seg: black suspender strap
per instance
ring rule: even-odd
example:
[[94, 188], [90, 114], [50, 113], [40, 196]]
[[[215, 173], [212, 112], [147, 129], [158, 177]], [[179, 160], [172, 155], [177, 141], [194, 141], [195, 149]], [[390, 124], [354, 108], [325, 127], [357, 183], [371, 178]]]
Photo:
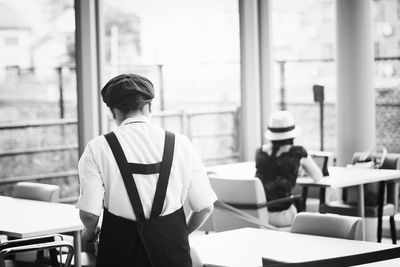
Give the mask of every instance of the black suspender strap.
[[167, 190], [174, 152], [175, 140], [175, 136], [172, 132], [165, 131], [165, 137], [163, 155], [161, 165], [160, 163], [150, 164], [142, 164], [128, 163], [121, 146], [116, 136], [113, 132], [104, 135], [111, 149], [118, 166], [126, 188], [133, 209], [138, 221], [141, 221], [145, 219], [143, 207], [139, 195], [135, 182], [132, 176], [132, 173], [145, 174], [149, 174], [160, 173], [158, 180], [150, 217], [153, 218], [158, 216], [161, 214]]
[[156, 174], [160, 172], [161, 164], [161, 162], [157, 162], [159, 163], [149, 164], [144, 164], [132, 163], [128, 163], [128, 167], [130, 172], [134, 174], [144, 174], [142, 175]]
[[137, 188], [128, 164], [127, 160], [120, 144], [116, 136], [113, 132], [111, 132], [107, 134], [106, 133], [105, 137], [112, 151], [118, 166], [124, 182], [128, 195], [136, 217], [138, 221], [143, 221], [145, 218], [143, 208]]
[[165, 131], [165, 137], [163, 155], [161, 164], [161, 168], [158, 180], [155, 194], [153, 203], [150, 217], [153, 218], [159, 216], [161, 213], [165, 199], [171, 169], [174, 151], [175, 141], [175, 136], [172, 132]]

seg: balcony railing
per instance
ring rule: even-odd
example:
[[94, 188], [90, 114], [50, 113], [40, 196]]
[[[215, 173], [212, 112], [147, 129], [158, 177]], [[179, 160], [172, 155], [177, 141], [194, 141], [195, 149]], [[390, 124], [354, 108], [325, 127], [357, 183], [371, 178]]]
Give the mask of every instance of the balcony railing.
[[[203, 158], [205, 163], [227, 161], [237, 161], [239, 156], [238, 149], [238, 116], [236, 108], [226, 108], [224, 109], [190, 112], [181, 111], [175, 112], [160, 112], [152, 114], [153, 120], [157, 121], [161, 124], [167, 124], [167, 120], [173, 118], [178, 119], [179, 125], [177, 131], [182, 133], [195, 143], [197, 140], [225, 138], [231, 138], [233, 141], [231, 154], [219, 156], [218, 153], [211, 157]], [[63, 145], [45, 146], [41, 147], [13, 149], [0, 151], [0, 159], [6, 157], [13, 157], [21, 155], [29, 155], [34, 156], [41, 153], [57, 153], [62, 152], [77, 153], [78, 144], [65, 144]], [[200, 132], [193, 131], [193, 120], [203, 116], [230, 116], [234, 126], [230, 129], [219, 130], [212, 132]], [[17, 123], [8, 123], [0, 124], [0, 132], [7, 130], [18, 130], [30, 128], [38, 128], [59, 126], [64, 127], [68, 125], [77, 125], [77, 119], [59, 119], [57, 120], [36, 121]], [[0, 186], [21, 181], [25, 181], [40, 180], [52, 178], [59, 178], [76, 177], [78, 173], [75, 168], [70, 170], [45, 173], [40, 173], [28, 175], [4, 177], [0, 177]], [[65, 197], [60, 200], [63, 202], [68, 202], [75, 201], [77, 196]]]
[[[236, 108], [221, 109], [196, 112], [174, 111], [163, 111], [153, 114], [153, 118], [162, 126], [168, 128], [170, 119], [178, 120], [173, 130], [185, 134], [192, 142], [197, 143], [207, 140], [211, 140], [229, 138], [233, 140], [230, 146], [230, 153], [219, 153], [203, 156], [203, 159], [207, 165], [215, 162], [234, 161], [239, 159], [238, 113]], [[299, 141], [311, 149], [317, 149], [318, 137], [315, 130], [307, 133], [307, 129], [315, 129], [319, 127], [313, 124], [319, 120], [315, 117], [318, 113], [317, 106], [311, 102], [305, 103], [287, 101], [287, 97], [293, 93], [289, 82], [294, 80], [287, 68], [292, 64], [333, 64], [333, 59], [294, 60], [275, 61], [279, 69], [278, 75], [280, 97], [278, 106], [283, 109], [288, 109], [294, 112], [309, 115], [299, 118], [299, 123], [305, 131], [303, 135]], [[392, 152], [400, 152], [397, 140], [400, 138], [396, 132], [398, 128], [398, 119], [400, 112], [400, 99], [395, 97], [380, 97], [388, 92], [378, 91], [377, 104], [377, 143], [389, 147]], [[65, 119], [64, 91], [63, 81], [67, 80], [63, 76], [63, 68], [56, 68], [56, 81], [59, 95], [58, 108], [60, 120], [35, 121], [16, 123], [0, 124], [0, 132], [36, 128], [58, 127], [63, 128], [72, 125], [76, 127], [77, 123], [76, 119]], [[77, 153], [78, 144], [72, 142], [65, 144], [37, 146], [30, 148], [9, 149], [0, 151], [0, 158], [23, 156], [24, 155], [34, 156], [38, 154], [53, 153]], [[399, 90], [400, 70], [400, 57], [387, 57], [383, 58], [376, 58], [377, 69], [384, 69], [384, 74], [388, 72], [386, 64], [393, 66], [392, 77], [380, 77], [377, 84], [377, 88], [395, 87]], [[26, 175], [10, 176], [0, 178], [0, 186], [27, 180], [40, 180], [52, 178], [58, 178], [77, 177], [76, 169], [71, 170], [59, 171]], [[198, 131], [197, 120], [204, 116], [224, 116], [229, 115], [234, 127], [224, 127], [211, 131]], [[334, 103], [327, 103], [326, 113], [330, 115], [324, 124], [328, 144], [334, 144], [335, 129], [334, 124]], [[19, 76], [24, 71], [17, 68]], [[327, 146], [328, 151], [335, 148]], [[68, 202], [68, 197], [63, 200]], [[74, 71], [73, 66], [69, 70]], [[161, 82], [160, 88], [164, 87]], [[36, 71], [32, 68], [31, 72]]]
[[[300, 64], [315, 63], [313, 64], [322, 63], [333, 63], [335, 59], [331, 58], [322, 58], [318, 59], [294, 59], [276, 60], [275, 62], [279, 69], [278, 73], [277, 82], [279, 85], [279, 103], [280, 109], [284, 110], [287, 109], [287, 99], [288, 89], [287, 83], [289, 79], [287, 75], [287, 66], [290, 64]], [[379, 76], [379, 68], [380, 68], [379, 64], [383, 64], [385, 63], [392, 62], [394, 66], [393, 67], [393, 77], [384, 77], [385, 80], [396, 79], [400, 78], [400, 57], [375, 57], [375, 62], [377, 65], [376, 69]], [[376, 87], [381, 88], [379, 87], [385, 86], [380, 82], [379, 78]], [[310, 89], [311, 91], [311, 84]], [[334, 73], [331, 74], [334, 75]]]

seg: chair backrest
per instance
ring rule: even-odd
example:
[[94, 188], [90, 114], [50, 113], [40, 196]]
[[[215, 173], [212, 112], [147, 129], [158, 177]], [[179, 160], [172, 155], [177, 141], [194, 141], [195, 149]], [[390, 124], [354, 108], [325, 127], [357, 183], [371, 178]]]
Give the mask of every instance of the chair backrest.
[[[383, 163], [381, 167], [381, 169], [400, 169], [400, 154], [396, 153], [387, 153]], [[353, 164], [359, 160], [364, 154], [363, 152], [355, 152], [352, 158], [352, 162]]]
[[[19, 239], [8, 241], [0, 244], [0, 266], [18, 266], [14, 264], [14, 258], [22, 253], [33, 252], [48, 250], [50, 251], [51, 261], [51, 266], [60, 266], [59, 262], [58, 264], [57, 252], [63, 249], [63, 253], [67, 253], [66, 260], [62, 266], [67, 267], [71, 266], [72, 259], [74, 251], [73, 246], [69, 243], [65, 241], [62, 241], [62, 237], [58, 235], [53, 235], [49, 236], [44, 236]], [[37, 264], [29, 265], [29, 263], [25, 266], [37, 266]]]
[[[395, 207], [395, 210], [397, 210], [399, 202], [399, 183], [388, 183], [387, 186], [387, 197], [386, 202], [389, 203], [393, 203]], [[395, 169], [400, 170], [400, 154], [398, 153], [387, 153], [383, 163], [381, 167], [379, 168], [384, 169]], [[364, 154], [363, 152], [355, 152], [352, 158], [352, 162], [353, 164], [359, 160]]]
[[325, 214], [305, 212], [301, 212], [296, 215], [292, 224], [291, 231], [293, 233], [297, 233], [330, 237], [349, 239], [357, 240], [361, 240], [361, 226], [362, 219], [358, 217], [348, 216], [333, 214]]
[[[248, 178], [244, 179], [235, 179], [221, 178], [216, 176], [210, 175], [210, 183], [216, 194], [219, 200], [231, 205], [263, 221], [268, 222], [268, 212], [265, 206], [266, 202], [266, 198], [264, 188], [260, 180], [256, 178], [252, 179]], [[223, 231], [247, 227], [255, 227], [259, 228], [259, 226], [235, 217], [215, 208], [212, 217], [214, 231]]]
[[16, 198], [21, 198], [35, 200], [50, 202], [58, 202], [60, 193], [60, 187], [56, 185], [28, 182], [20, 182], [16, 184], [12, 193], [12, 196]]

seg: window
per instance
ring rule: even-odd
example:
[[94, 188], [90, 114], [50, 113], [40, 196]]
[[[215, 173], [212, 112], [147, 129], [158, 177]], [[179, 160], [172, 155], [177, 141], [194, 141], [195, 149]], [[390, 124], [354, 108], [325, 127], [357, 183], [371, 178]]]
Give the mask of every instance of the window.
[[[148, 77], [155, 85], [156, 97], [152, 104], [153, 120], [172, 130], [180, 131], [189, 136], [198, 148], [204, 159], [226, 156], [231, 157], [234, 141], [234, 114], [240, 101], [239, 18], [237, 1], [227, 0], [218, 1], [208, 0], [173, 0], [169, 1], [157, 0], [153, 1], [139, 0], [103, 0], [103, 11], [105, 50], [104, 82], [119, 73], [134, 72]], [[225, 133], [227, 128], [231, 132], [225, 137], [198, 137], [206, 132]], [[200, 112], [214, 110], [218, 112], [227, 108], [233, 112], [225, 114], [194, 115]], [[168, 116], [162, 116], [163, 112], [170, 112]]]
[[61, 198], [65, 200], [78, 195], [78, 180], [76, 174], [77, 159], [76, 94], [75, 58], [75, 39], [74, 0], [55, 1], [51, 0], [38, 0], [34, 1], [20, 0], [2, 0], [0, 4], [0, 40], [4, 41], [0, 50], [0, 166], [0, 194], [9, 194], [13, 183], [3, 183], [4, 179], [15, 181], [24, 180], [28, 176], [39, 182], [58, 184], [61, 188]]
[[379, 42], [374, 42], [374, 53], [375, 57], [379, 57], [380, 55], [380, 46]]
[[[296, 139], [298, 143], [303, 145], [310, 149], [319, 150], [319, 132], [314, 130], [319, 128], [319, 114], [318, 107], [313, 100], [313, 85], [318, 84], [324, 86], [325, 100], [325, 114], [331, 114], [335, 112], [336, 91], [334, 65], [333, 61], [335, 20], [334, 11], [335, 6], [333, 0], [311, 0], [307, 1], [285, 0], [274, 0], [272, 6], [273, 55], [275, 62], [274, 81], [275, 109], [279, 109], [283, 106], [294, 114], [296, 121], [303, 129], [303, 134]], [[325, 117], [326, 124], [325, 135], [325, 150], [335, 150], [334, 115], [329, 118]]]

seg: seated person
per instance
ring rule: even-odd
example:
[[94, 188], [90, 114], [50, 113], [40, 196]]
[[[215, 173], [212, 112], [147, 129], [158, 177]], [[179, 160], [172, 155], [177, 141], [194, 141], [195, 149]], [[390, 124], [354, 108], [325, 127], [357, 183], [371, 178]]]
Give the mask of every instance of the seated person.
[[[319, 180], [323, 176], [321, 171], [304, 147], [292, 145], [294, 138], [300, 134], [301, 130], [295, 123], [294, 119], [291, 113], [287, 111], [278, 111], [271, 114], [269, 120], [268, 129], [265, 133], [265, 137], [272, 143], [263, 145], [262, 148], [257, 150], [256, 155], [256, 172], [255, 176], [261, 180], [265, 189], [267, 201], [275, 200], [281, 198], [290, 196], [291, 192], [295, 185], [298, 176], [299, 168], [302, 167], [315, 181]], [[297, 211], [296, 207], [291, 202], [285, 202], [268, 207], [269, 215], [269, 223], [277, 227], [290, 226]]]

